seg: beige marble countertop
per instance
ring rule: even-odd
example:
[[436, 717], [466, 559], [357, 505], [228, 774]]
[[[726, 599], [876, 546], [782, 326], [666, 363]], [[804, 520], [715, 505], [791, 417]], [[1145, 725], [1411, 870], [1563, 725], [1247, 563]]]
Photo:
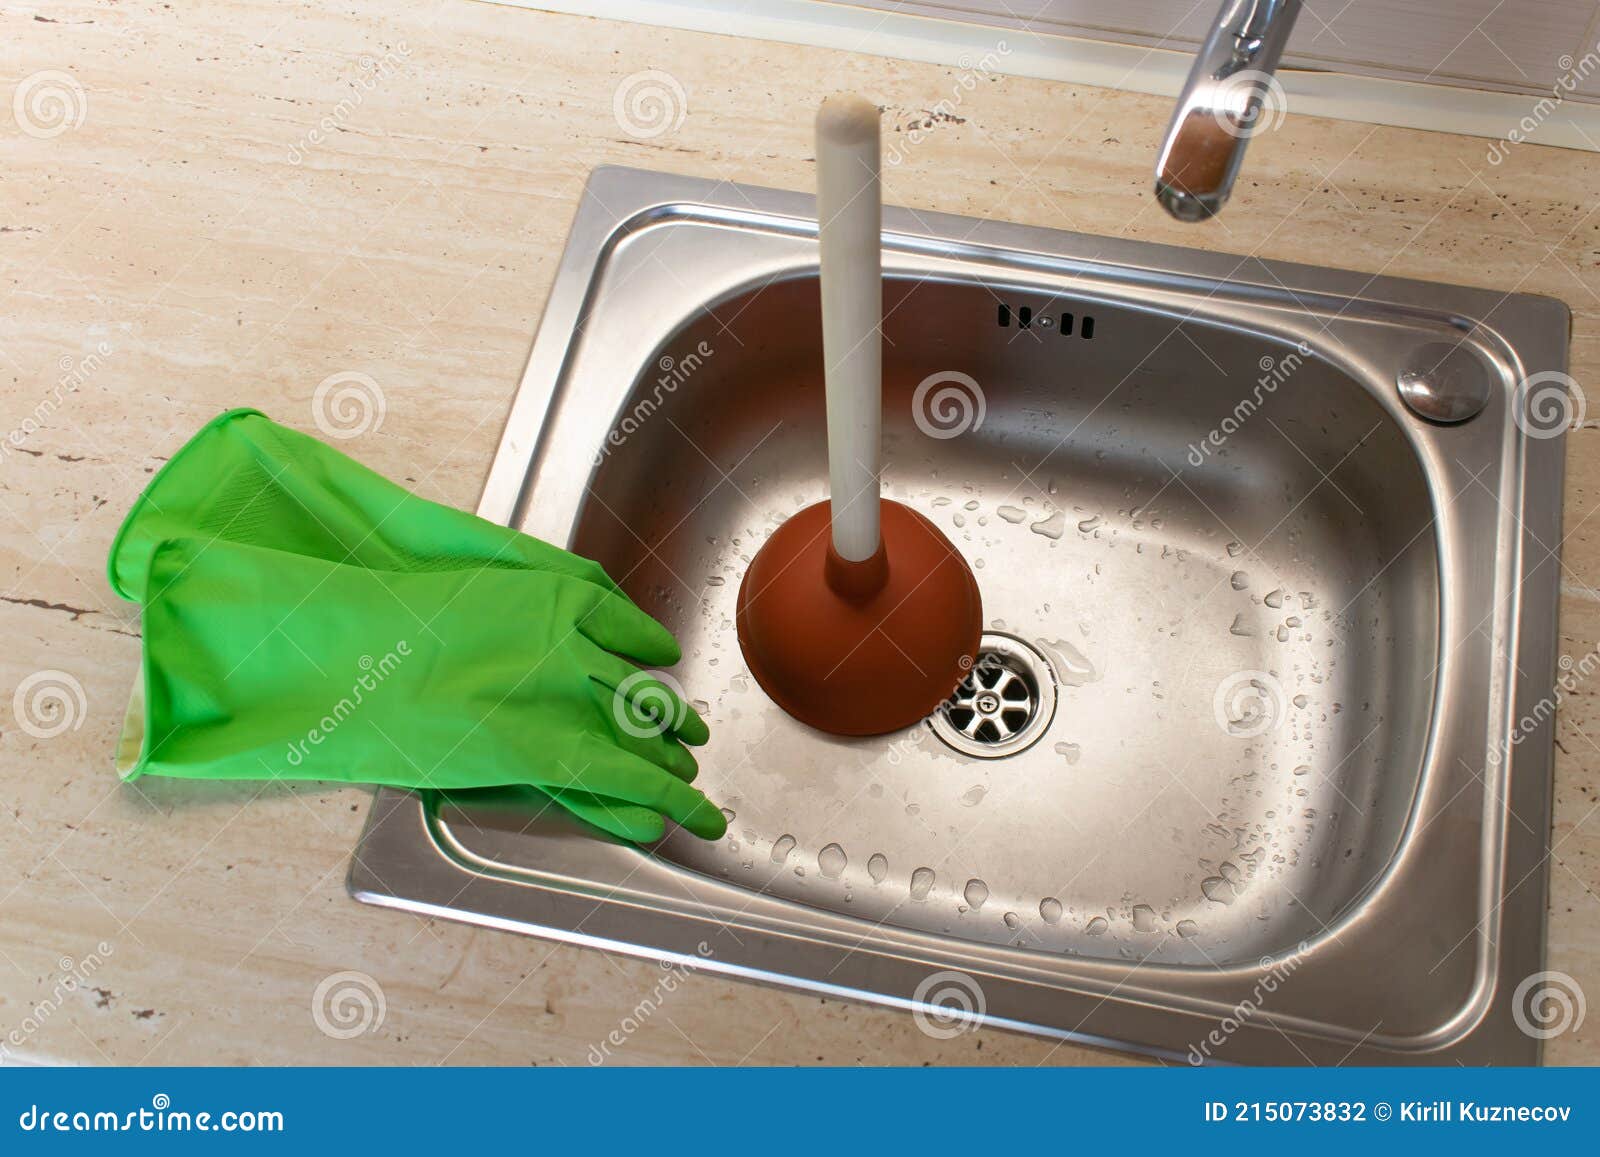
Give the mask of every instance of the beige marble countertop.
[[[342, 884], [370, 795], [359, 789], [115, 780], [110, 760], [140, 646], [138, 614], [108, 591], [102, 565], [112, 531], [150, 474], [205, 418], [244, 403], [310, 431], [312, 391], [332, 373], [369, 374], [388, 399], [383, 424], [343, 447], [436, 500], [471, 507], [520, 372], [586, 172], [609, 162], [803, 189], [813, 184], [808, 125], [819, 93], [850, 88], [880, 103], [900, 133], [959, 91], [958, 115], [933, 122], [885, 177], [887, 200], [922, 208], [1556, 296], [1575, 310], [1574, 375], [1587, 384], [1600, 368], [1600, 219], [1595, 155], [1522, 146], [1491, 166], [1482, 140], [1295, 117], [1254, 143], [1234, 204], [1218, 223], [1186, 228], [1166, 220], [1148, 193], [1153, 151], [1171, 106], [1153, 97], [994, 76], [964, 89], [950, 68], [449, 1], [400, 5], [372, 0], [309, 7], [254, 0], [176, 6], [144, 0], [54, 0], [46, 7], [0, 4], [0, 342], [0, 604], [0, 784], [0, 1055], [16, 1060], [140, 1063], [586, 1063], [589, 1052], [659, 982], [655, 964], [356, 905]], [[614, 1053], [617, 1063], [1126, 1063], [1123, 1057], [992, 1030], [933, 1041], [903, 1014], [694, 975]], [[1586, 685], [1560, 711], [1549, 963], [1600, 997], [1600, 714]], [[1562, 648], [1578, 656], [1600, 638], [1600, 472], [1588, 427], [1569, 440]], [[382, 983], [387, 1011], [378, 1030], [339, 1040], [319, 1030], [310, 1011], [317, 984], [338, 970], [362, 970]], [[652, 68], [672, 74], [685, 93], [682, 124], [649, 140], [622, 131], [612, 101], [624, 79]], [[39, 671], [66, 672], [84, 691], [67, 730], [44, 738], [19, 725], [11, 693]], [[1600, 1015], [1547, 1044], [1551, 1062], [1600, 1063]]]

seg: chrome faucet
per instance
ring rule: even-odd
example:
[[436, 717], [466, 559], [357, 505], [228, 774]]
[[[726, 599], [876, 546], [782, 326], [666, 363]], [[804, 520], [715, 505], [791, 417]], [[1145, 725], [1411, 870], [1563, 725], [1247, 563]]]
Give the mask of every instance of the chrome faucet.
[[1250, 137], [1263, 126], [1263, 118], [1281, 110], [1281, 88], [1273, 75], [1301, 5], [1300, 0], [1225, 0], [1216, 23], [1197, 56], [1178, 101], [1157, 163], [1155, 196], [1174, 218], [1191, 223], [1213, 217], [1228, 199]]

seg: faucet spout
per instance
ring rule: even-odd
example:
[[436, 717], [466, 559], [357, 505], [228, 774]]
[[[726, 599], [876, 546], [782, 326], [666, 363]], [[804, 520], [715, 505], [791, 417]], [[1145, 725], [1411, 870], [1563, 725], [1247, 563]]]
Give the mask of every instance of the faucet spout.
[[1214, 217], [1228, 199], [1249, 139], [1263, 124], [1278, 83], [1273, 76], [1301, 5], [1301, 0], [1224, 0], [1217, 20], [1196, 59], [1180, 95], [1157, 162], [1155, 196], [1173, 217], [1188, 223]]

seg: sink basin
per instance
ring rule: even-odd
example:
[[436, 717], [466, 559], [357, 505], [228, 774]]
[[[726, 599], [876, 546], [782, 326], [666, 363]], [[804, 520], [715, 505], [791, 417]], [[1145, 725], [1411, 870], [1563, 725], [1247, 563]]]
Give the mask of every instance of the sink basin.
[[[1563, 437], [1532, 419], [1527, 378], [1565, 371], [1569, 314], [1554, 301], [899, 210], [885, 211], [885, 493], [933, 518], [976, 568], [988, 627], [982, 659], [946, 709], [913, 729], [867, 741], [813, 733], [772, 706], [747, 672], [733, 631], [734, 601], [745, 565], [782, 519], [826, 495], [815, 224], [809, 196], [608, 167], [591, 177], [479, 511], [596, 559], [684, 644], [674, 676], [713, 724], [699, 784], [733, 813], [727, 838], [712, 845], [677, 831], [646, 851], [598, 837], [527, 795], [379, 795], [350, 878], [358, 899], [894, 1005], [1203, 1062], [1533, 1063], [1540, 1041], [1520, 1029], [1515, 986], [1542, 967], [1553, 672]], [[1455, 397], [1448, 425], [1409, 409], [1396, 382], [1444, 363], [1434, 392]]]

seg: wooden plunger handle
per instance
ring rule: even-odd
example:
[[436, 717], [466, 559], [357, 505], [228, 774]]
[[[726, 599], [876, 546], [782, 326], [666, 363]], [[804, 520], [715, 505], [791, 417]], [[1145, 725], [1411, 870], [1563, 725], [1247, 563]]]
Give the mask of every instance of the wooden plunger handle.
[[829, 463], [832, 544], [839, 557], [852, 563], [872, 559], [880, 546], [881, 334], [882, 319], [880, 133], [878, 108], [857, 95], [839, 94], [825, 99], [816, 118], [821, 291]]

